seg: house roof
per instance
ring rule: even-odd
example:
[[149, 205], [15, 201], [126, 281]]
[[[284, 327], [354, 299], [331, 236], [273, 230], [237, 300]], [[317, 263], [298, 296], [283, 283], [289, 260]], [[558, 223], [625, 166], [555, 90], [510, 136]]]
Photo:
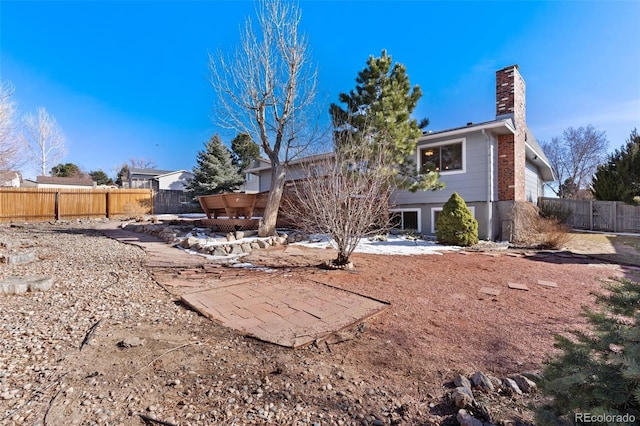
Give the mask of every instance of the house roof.
[[[498, 134], [504, 134], [515, 133], [516, 129], [513, 121], [511, 117], [476, 123], [470, 123], [464, 126], [433, 132], [425, 132], [418, 142], [437, 138], [454, 136], [477, 131], [484, 131], [489, 130], [493, 133]], [[546, 182], [550, 182], [554, 181], [553, 171], [547, 158], [528, 126], [525, 130], [526, 134], [525, 150], [525, 154], [528, 161], [534, 164], [539, 168], [542, 179]], [[290, 162], [289, 165], [293, 165], [304, 162], [311, 162], [327, 158], [334, 154], [331, 152], [299, 158]], [[265, 163], [257, 167], [250, 168], [245, 170], [246, 173], [255, 173], [270, 169], [270, 162], [265, 159], [260, 159]]]
[[[296, 158], [296, 159], [289, 162], [288, 165], [293, 165], [312, 162], [329, 158], [335, 154], [333, 152], [325, 153]], [[261, 171], [271, 169], [271, 164], [269, 160], [261, 158], [262, 165], [255, 167], [249, 168], [244, 171], [246, 173], [253, 173]]]
[[155, 176], [156, 179], [159, 178], [176, 174], [189, 173], [187, 174], [193, 175], [193, 173], [189, 171], [185, 170], [181, 169], [183, 170], [178, 170], [169, 172]]
[[16, 178], [21, 179], [21, 175], [19, 171], [1, 170], [0, 171], [0, 181], [5, 181], [12, 180]]
[[91, 178], [73, 177], [66, 177], [44, 176], [37, 176], [35, 181], [39, 184], [67, 185], [86, 186], [93, 187], [94, 183]]
[[[477, 123], [470, 123], [465, 126], [458, 127], [435, 132], [425, 132], [419, 141], [423, 141], [444, 136], [452, 136], [477, 131], [490, 130], [494, 133], [501, 134], [515, 133], [515, 125], [511, 117]], [[549, 161], [528, 126], [525, 130], [525, 154], [527, 159], [538, 167], [540, 171], [542, 179], [546, 182], [551, 182], [555, 180]]]
[[135, 174], [138, 175], [147, 175], [153, 177], [160, 176], [158, 175], [163, 175], [174, 172], [175, 171], [169, 170], [162, 170], [151, 168], [129, 168], [129, 174], [131, 175]]

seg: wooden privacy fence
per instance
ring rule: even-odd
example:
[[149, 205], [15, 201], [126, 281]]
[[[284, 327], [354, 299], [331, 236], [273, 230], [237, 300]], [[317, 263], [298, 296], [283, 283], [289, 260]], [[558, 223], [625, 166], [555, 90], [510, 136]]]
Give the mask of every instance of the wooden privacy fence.
[[21, 221], [43, 221], [68, 219], [129, 217], [153, 213], [153, 191], [149, 189], [72, 189], [50, 188], [0, 188], [0, 222]]
[[628, 232], [635, 233], [640, 232], [640, 206], [630, 205], [623, 202], [613, 201], [579, 200], [541, 197], [539, 200], [538, 206], [545, 212], [555, 212], [557, 217], [565, 223], [575, 229], [615, 232]]

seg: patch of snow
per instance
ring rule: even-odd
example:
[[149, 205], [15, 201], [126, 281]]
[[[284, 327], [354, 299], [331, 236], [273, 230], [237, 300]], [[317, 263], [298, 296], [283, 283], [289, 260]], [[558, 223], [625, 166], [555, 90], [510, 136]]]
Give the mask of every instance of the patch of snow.
[[[414, 255], [429, 254], [442, 255], [444, 251], [459, 251], [462, 247], [441, 245], [434, 242], [416, 239], [407, 239], [401, 236], [395, 236], [391, 235], [384, 241], [372, 241], [366, 238], [361, 239], [354, 252], [360, 253], [390, 255]], [[317, 241], [315, 242], [302, 242], [291, 244], [314, 248], [326, 249], [328, 247], [336, 249], [335, 242], [327, 236], [314, 235], [310, 237], [310, 241]]]

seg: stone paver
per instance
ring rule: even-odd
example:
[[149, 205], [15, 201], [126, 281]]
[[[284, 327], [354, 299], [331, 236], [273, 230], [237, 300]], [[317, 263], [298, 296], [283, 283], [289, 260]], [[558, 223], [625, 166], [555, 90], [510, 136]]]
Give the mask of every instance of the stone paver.
[[527, 291], [530, 289], [525, 284], [508, 282], [508, 288], [512, 289], [523, 290]]
[[[244, 334], [264, 341], [291, 348], [307, 345], [360, 322], [387, 309], [390, 304], [315, 281], [295, 279], [280, 274], [243, 270], [239, 268], [226, 268], [208, 263], [204, 257], [187, 253], [168, 245], [164, 241], [149, 235], [136, 233], [118, 228], [116, 224], [108, 222], [98, 228], [106, 235], [117, 240], [142, 247], [147, 255], [145, 263], [158, 283], [173, 294], [181, 297], [182, 302], [216, 322]], [[293, 246], [284, 250], [289, 255], [300, 255], [301, 251]]]

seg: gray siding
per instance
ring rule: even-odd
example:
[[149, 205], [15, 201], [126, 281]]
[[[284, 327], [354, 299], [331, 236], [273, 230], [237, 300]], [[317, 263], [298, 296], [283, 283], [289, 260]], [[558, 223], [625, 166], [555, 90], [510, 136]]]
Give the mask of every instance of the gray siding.
[[256, 174], [247, 173], [246, 176], [248, 180], [245, 182], [244, 186], [244, 190], [247, 192], [260, 192], [260, 176]]
[[396, 206], [400, 207], [407, 204], [440, 203], [444, 204], [455, 191], [467, 202], [487, 201], [488, 191], [489, 158], [486, 137], [480, 132], [473, 132], [462, 138], [443, 138], [431, 140], [427, 143], [419, 142], [417, 151], [414, 161], [418, 161], [419, 149], [427, 146], [456, 141], [464, 139], [463, 161], [464, 172], [445, 172], [441, 173], [440, 179], [446, 186], [444, 190], [436, 191], [419, 191], [414, 193], [404, 190], [395, 191], [393, 201]]
[[540, 178], [539, 169], [533, 164], [527, 161], [525, 171], [525, 199], [530, 202], [537, 204], [538, 198], [542, 196], [542, 186], [543, 184]]
[[[418, 204], [398, 206], [394, 207], [394, 209], [403, 210], [420, 210], [420, 215], [419, 213], [421, 227], [420, 232], [425, 235], [432, 235], [433, 223], [433, 213], [434, 209], [441, 209], [445, 202], [439, 203]], [[479, 230], [479, 239], [489, 239], [489, 234], [487, 231], [487, 203], [467, 203], [467, 206], [471, 209], [476, 220], [478, 220]], [[493, 209], [493, 206], [489, 207]]]

